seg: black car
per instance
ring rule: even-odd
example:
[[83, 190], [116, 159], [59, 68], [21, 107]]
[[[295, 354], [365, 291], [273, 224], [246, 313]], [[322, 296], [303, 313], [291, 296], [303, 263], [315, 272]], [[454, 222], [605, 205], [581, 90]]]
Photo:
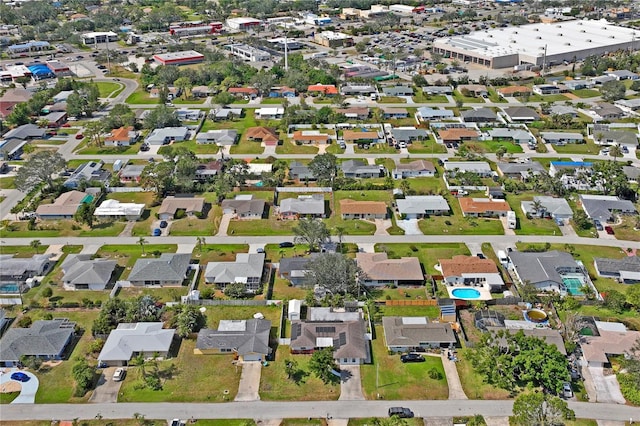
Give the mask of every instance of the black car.
[[167, 227], [168, 225], [167, 221], [163, 220], [161, 222], [160, 220], [159, 227], [163, 229]]
[[148, 145], [144, 144], [140, 147], [140, 151], [141, 151], [145, 152], [150, 150], [150, 147]]
[[389, 408], [388, 413], [389, 417], [398, 416], [396, 417], [403, 418], [412, 418], [414, 417], [414, 413], [408, 408], [404, 407], [393, 407]]
[[279, 244], [279, 248], [289, 248], [294, 247], [294, 244], [291, 242], [283, 242]]
[[407, 354], [401, 355], [401, 363], [420, 362], [424, 362], [425, 360], [423, 356], [419, 354], [411, 353]]

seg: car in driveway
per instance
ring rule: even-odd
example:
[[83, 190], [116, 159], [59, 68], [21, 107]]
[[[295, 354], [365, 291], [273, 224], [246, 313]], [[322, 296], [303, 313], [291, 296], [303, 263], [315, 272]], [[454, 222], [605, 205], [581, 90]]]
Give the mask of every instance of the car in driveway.
[[401, 355], [401, 362], [403, 363], [424, 362], [425, 360], [423, 356], [419, 354], [411, 353], [407, 354], [405, 354]]
[[615, 233], [612, 227], [610, 226], [605, 226], [604, 229], [605, 230], [607, 234], [612, 235], [616, 234]]
[[161, 236], [162, 232], [163, 231], [159, 228], [154, 228], [152, 232], [152, 236]]
[[84, 138], [84, 135], [80, 133], [78, 134], [76, 134], [75, 137], [76, 140], [80, 140]]
[[291, 242], [283, 242], [279, 244], [279, 248], [289, 248], [294, 247], [294, 244]]
[[123, 368], [117, 368], [114, 373], [113, 376], [113, 381], [117, 382], [123, 380], [126, 374], [126, 370]]
[[571, 386], [572, 385], [568, 382], [564, 382], [563, 385], [563, 397], [566, 398], [572, 398], [573, 396], [573, 392]]
[[162, 229], [167, 228], [168, 224], [168, 222], [164, 220], [162, 220], [161, 222], [160, 220], [159, 227]]
[[414, 413], [408, 408], [404, 407], [390, 407], [388, 411], [388, 413], [389, 417], [398, 416], [396, 417], [403, 418], [412, 418], [414, 417]]

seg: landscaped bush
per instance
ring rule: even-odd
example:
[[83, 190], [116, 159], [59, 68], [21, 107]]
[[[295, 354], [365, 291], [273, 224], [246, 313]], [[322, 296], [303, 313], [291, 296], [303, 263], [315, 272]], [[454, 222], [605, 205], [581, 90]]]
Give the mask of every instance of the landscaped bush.
[[617, 376], [621, 391], [624, 397], [631, 403], [635, 405], [640, 405], [640, 388], [638, 388], [637, 383], [633, 376], [631, 374], [619, 373]]
[[26, 328], [30, 327], [32, 323], [32, 318], [26, 314], [19, 319], [16, 325], [21, 328]]
[[177, 210], [174, 216], [175, 220], [184, 218], [186, 214], [185, 211], [186, 210]]

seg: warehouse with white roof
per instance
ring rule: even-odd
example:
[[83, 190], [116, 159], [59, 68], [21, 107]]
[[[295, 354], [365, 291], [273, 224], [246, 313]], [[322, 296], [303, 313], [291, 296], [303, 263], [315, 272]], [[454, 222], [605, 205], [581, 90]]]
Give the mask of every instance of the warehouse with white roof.
[[632, 29], [613, 25], [604, 20], [576, 20], [552, 23], [543, 23], [478, 31], [466, 35], [436, 39], [433, 44], [433, 51], [447, 57], [478, 64], [493, 68], [504, 68], [524, 64], [530, 64], [538, 66], [554, 64], [575, 59], [580, 60], [592, 55], [602, 55], [608, 52], [625, 49], [635, 50], [640, 44], [636, 39], [640, 33]]

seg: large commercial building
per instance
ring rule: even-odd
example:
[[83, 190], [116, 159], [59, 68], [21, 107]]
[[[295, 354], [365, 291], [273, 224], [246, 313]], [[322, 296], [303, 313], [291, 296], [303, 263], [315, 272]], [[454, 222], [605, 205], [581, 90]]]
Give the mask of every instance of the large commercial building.
[[640, 43], [635, 39], [638, 34], [636, 30], [613, 25], [604, 20], [576, 20], [547, 24], [543, 23], [479, 31], [466, 35], [437, 39], [433, 45], [433, 51], [447, 57], [478, 64], [493, 68], [505, 68], [525, 64], [540, 66], [557, 64], [566, 61], [579, 60], [592, 55], [601, 55], [621, 49], [635, 49]]
[[226, 24], [230, 29], [237, 30], [246, 30], [252, 27], [260, 26], [263, 22], [260, 20], [248, 17], [238, 17], [236, 18], [230, 18], [226, 20]]
[[192, 50], [190, 51], [184, 51], [165, 53], [161, 54], [157, 54], [153, 56], [154, 61], [162, 65], [182, 65], [198, 63], [202, 62], [204, 59], [204, 55]]
[[100, 43], [114, 42], [118, 41], [118, 35], [114, 32], [111, 31], [107, 32], [91, 32], [82, 34], [83, 45], [94, 45]]
[[233, 44], [226, 46], [233, 55], [248, 61], [253, 62], [257, 62], [268, 61], [271, 57], [270, 53], [266, 51], [259, 49], [253, 47], [245, 44]]
[[349, 47], [354, 44], [353, 37], [347, 34], [341, 33], [339, 32], [327, 31], [315, 33], [314, 39], [315, 43], [319, 44], [323, 46], [331, 48], [342, 47]]

